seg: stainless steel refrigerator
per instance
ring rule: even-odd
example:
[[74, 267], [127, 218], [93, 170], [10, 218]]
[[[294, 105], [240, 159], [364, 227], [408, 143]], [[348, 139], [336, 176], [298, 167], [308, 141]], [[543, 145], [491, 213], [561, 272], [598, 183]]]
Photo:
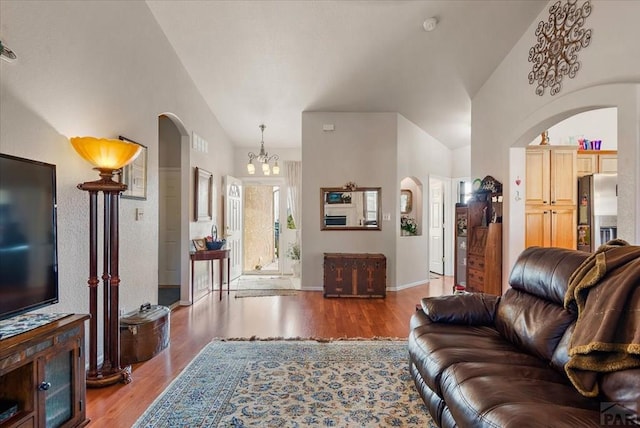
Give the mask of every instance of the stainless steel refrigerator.
[[578, 228], [577, 232], [578, 240], [577, 246], [579, 250], [594, 252], [601, 245], [617, 237], [617, 174], [594, 174], [578, 178]]

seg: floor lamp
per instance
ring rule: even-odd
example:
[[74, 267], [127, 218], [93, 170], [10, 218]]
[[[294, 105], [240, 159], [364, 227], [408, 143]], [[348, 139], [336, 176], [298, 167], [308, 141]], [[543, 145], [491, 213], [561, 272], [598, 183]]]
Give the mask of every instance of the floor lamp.
[[[89, 231], [90, 249], [88, 282], [90, 294], [89, 368], [87, 372], [86, 383], [88, 387], [104, 387], [121, 381], [126, 384], [131, 382], [131, 367], [120, 367], [119, 302], [119, 231], [118, 227], [120, 193], [127, 189], [126, 185], [113, 180], [113, 175], [126, 165], [134, 160], [141, 150], [141, 146], [134, 143], [120, 140], [100, 139], [92, 137], [75, 137], [70, 139], [72, 145], [78, 154], [95, 166], [100, 176], [99, 180], [81, 183], [76, 187], [89, 193]], [[98, 288], [100, 281], [98, 277], [98, 195], [101, 191], [104, 197], [103, 208], [103, 273], [101, 278], [103, 283], [103, 363], [98, 366], [97, 338], [98, 334]]]

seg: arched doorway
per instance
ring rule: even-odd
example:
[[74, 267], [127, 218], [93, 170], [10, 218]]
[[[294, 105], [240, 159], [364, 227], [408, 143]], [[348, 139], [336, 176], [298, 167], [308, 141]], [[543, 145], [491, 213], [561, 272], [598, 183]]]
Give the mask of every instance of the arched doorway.
[[542, 132], [557, 123], [579, 113], [602, 108], [613, 107], [617, 108], [618, 158], [622, 160], [618, 165], [618, 206], [617, 227], [618, 237], [633, 243], [640, 240], [639, 218], [640, 214], [640, 199], [637, 191], [640, 180], [640, 151], [637, 114], [638, 110], [637, 84], [608, 84], [589, 88], [571, 93], [551, 102], [527, 117], [511, 134], [520, 136], [512, 140], [509, 163], [510, 167], [508, 184], [509, 188], [505, 217], [509, 227], [503, 239], [507, 252], [503, 256], [503, 277], [508, 277], [510, 268], [524, 248], [524, 205], [520, 196], [523, 189], [516, 182], [524, 170], [524, 148]]
[[188, 256], [188, 248], [184, 248], [183, 242], [187, 241], [185, 231], [188, 227], [188, 205], [184, 202], [188, 197], [188, 189], [186, 192], [185, 185], [185, 162], [188, 170], [188, 157], [184, 153], [184, 145], [188, 146], [188, 135], [181, 122], [174, 116], [170, 114], [163, 114], [158, 117], [159, 154], [158, 175], [158, 304], [173, 307], [184, 301], [188, 304], [190, 299], [188, 281], [186, 255]]

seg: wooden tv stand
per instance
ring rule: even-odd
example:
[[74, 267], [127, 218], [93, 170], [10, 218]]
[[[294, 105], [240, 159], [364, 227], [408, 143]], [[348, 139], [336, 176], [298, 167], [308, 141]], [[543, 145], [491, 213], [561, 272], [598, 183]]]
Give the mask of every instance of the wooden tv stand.
[[7, 419], [0, 422], [0, 428], [19, 427], [42, 427], [49, 426], [72, 427], [84, 426], [89, 422], [86, 418], [85, 358], [84, 351], [85, 323], [89, 315], [71, 315], [20, 334], [0, 340], [0, 402], [4, 403], [4, 408], [17, 406], [17, 412]]

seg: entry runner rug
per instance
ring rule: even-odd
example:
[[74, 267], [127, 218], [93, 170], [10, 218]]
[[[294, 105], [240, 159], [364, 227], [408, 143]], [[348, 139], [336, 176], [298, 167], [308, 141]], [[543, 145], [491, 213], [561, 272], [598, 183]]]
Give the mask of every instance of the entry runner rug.
[[260, 276], [247, 275], [239, 277], [235, 298], [250, 297], [271, 296], [296, 295], [297, 293], [290, 278], [281, 276]]
[[435, 427], [409, 375], [407, 345], [405, 341], [337, 341], [321, 343], [314, 341], [276, 341], [214, 341], [207, 345], [141, 416], [133, 427], [317, 427], [322, 426], [349, 427]]

